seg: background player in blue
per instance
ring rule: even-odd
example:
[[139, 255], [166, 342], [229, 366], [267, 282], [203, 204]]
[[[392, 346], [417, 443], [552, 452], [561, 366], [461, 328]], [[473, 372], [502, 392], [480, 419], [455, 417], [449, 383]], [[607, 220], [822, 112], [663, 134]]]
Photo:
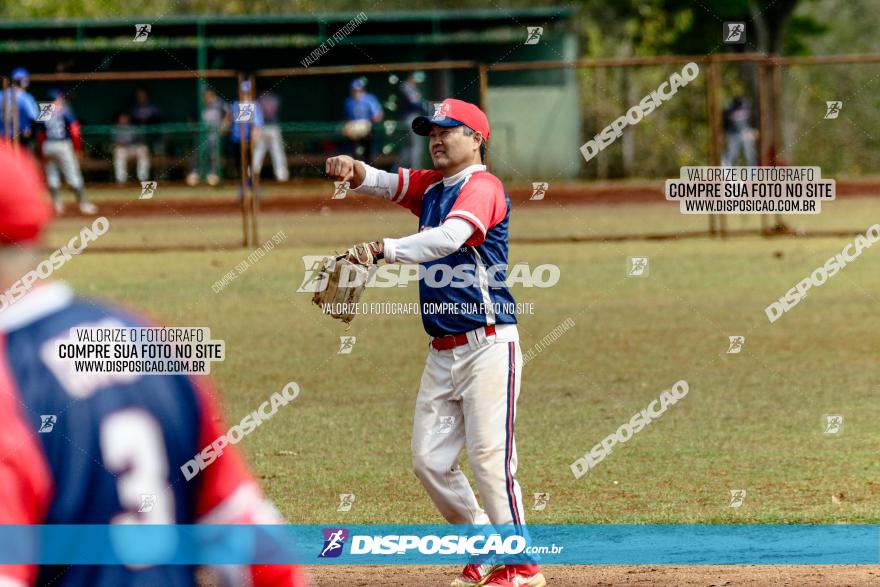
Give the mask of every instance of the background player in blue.
[[[227, 429], [219, 419], [210, 379], [203, 377], [77, 373], [61, 367], [52, 352], [54, 340], [80, 325], [147, 326], [141, 318], [74, 295], [66, 284], [39, 280], [21, 297], [0, 296], [0, 524], [219, 524], [278, 523], [281, 519], [264, 497], [236, 451], [227, 447], [218, 459], [188, 482], [179, 468]], [[31, 157], [5, 143], [0, 148], [0, 238], [0, 291], [5, 292], [44, 259], [39, 238], [52, 213], [37, 166]], [[55, 587], [194, 587], [196, 570], [190, 566], [66, 566], [0, 565], [0, 586], [51, 585]], [[287, 564], [223, 568], [235, 585], [300, 587], [306, 584], [298, 568]], [[149, 510], [142, 508], [144, 494], [153, 496]]]
[[[0, 92], [0, 118], [4, 135], [8, 138], [13, 138], [14, 130], [13, 108], [17, 108], [17, 128], [18, 136], [22, 142], [31, 149], [34, 141], [33, 125], [39, 114], [39, 107], [33, 96], [26, 90], [29, 86], [29, 74], [24, 68], [18, 67], [9, 74], [13, 85], [4, 92]], [[13, 92], [16, 97], [13, 102]]]
[[366, 91], [366, 83], [364, 79], [358, 78], [352, 81], [350, 85], [350, 94], [344, 102], [344, 118], [345, 122], [342, 129], [342, 134], [350, 139], [349, 152], [353, 155], [361, 155], [366, 161], [371, 162], [375, 160], [377, 146], [372, 126], [382, 121], [384, 117], [384, 111], [377, 97], [373, 94]]
[[[414, 470], [443, 516], [453, 524], [523, 525], [524, 521], [521, 491], [515, 477], [517, 462], [514, 427], [522, 361], [512, 297], [506, 285], [505, 269], [508, 261], [508, 231], [510, 203], [500, 181], [482, 165], [490, 132], [487, 116], [475, 105], [449, 98], [436, 106], [433, 117], [417, 117], [412, 124], [414, 132], [428, 136], [434, 170], [399, 169], [396, 174], [381, 171], [346, 156], [331, 157], [326, 163], [327, 174], [341, 181], [349, 181], [354, 191], [382, 197], [408, 208], [419, 217], [419, 232], [408, 237], [358, 244], [348, 250], [350, 260], [369, 265], [384, 257], [386, 263], [421, 263], [429, 276], [433, 267], [442, 265], [471, 277], [461, 281], [466, 287], [434, 286], [426, 278], [419, 281], [423, 325], [431, 339], [416, 405], [412, 445]], [[541, 587], [547, 583], [536, 564], [497, 566], [471, 564], [453, 581], [452, 586]], [[467, 479], [459, 467], [458, 456], [465, 447], [485, 509], [481, 508]], [[434, 312], [438, 308], [455, 308], [459, 311]]]
[[[242, 103], [238, 100], [234, 100], [227, 115], [225, 126], [230, 129], [229, 142], [228, 142], [231, 158], [235, 163], [235, 172], [240, 175], [242, 162], [241, 144], [242, 140], [242, 126], [244, 131], [244, 141], [249, 144], [260, 140], [261, 132], [264, 125], [264, 119], [259, 101], [250, 102], [250, 110], [242, 108]], [[249, 96], [251, 91], [250, 81], [244, 79], [240, 84], [241, 95]], [[248, 169], [246, 173], [246, 181], [249, 188], [253, 182], [253, 174], [250, 168], [250, 156], [246, 158]], [[244, 198], [244, 184], [239, 185], [239, 199]], [[261, 195], [258, 190], [257, 196]]]

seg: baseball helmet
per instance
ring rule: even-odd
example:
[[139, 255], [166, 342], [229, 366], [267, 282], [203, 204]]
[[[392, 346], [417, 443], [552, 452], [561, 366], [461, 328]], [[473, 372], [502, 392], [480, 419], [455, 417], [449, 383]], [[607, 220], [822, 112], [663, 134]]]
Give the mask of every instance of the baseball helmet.
[[30, 74], [28, 72], [24, 67], [18, 67], [13, 69], [10, 76], [11, 80], [16, 83], [20, 83], [20, 85], [23, 81], [25, 86]]

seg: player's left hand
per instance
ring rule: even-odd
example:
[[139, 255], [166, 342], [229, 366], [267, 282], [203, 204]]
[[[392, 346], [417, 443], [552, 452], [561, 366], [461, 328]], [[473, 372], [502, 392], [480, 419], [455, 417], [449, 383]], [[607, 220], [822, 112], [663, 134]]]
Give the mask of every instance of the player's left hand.
[[366, 266], [379, 263], [377, 262], [384, 257], [384, 247], [382, 242], [378, 241], [361, 243], [354, 245], [346, 251], [345, 256], [350, 262]]

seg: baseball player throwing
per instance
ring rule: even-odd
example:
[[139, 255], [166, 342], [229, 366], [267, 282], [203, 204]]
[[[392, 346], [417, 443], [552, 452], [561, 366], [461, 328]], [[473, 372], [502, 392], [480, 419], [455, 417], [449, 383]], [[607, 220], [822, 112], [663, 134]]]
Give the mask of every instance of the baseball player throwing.
[[[508, 261], [508, 233], [510, 202], [500, 181], [482, 165], [491, 129], [486, 116], [476, 105], [449, 98], [437, 106], [434, 116], [415, 118], [411, 126], [417, 134], [428, 137], [434, 170], [401, 169], [395, 174], [384, 172], [344, 155], [327, 159], [326, 174], [349, 183], [355, 192], [382, 197], [411, 210], [419, 219], [419, 233], [409, 236], [359, 244], [349, 249], [349, 260], [370, 265], [383, 257], [387, 263], [419, 263], [427, 275], [450, 272], [471, 277], [462, 281], [421, 279], [419, 286], [423, 325], [431, 341], [416, 403], [412, 444], [414, 470], [443, 516], [453, 524], [524, 525], [521, 491], [515, 478], [517, 459], [514, 430], [522, 363], [512, 296], [505, 284], [504, 270]], [[547, 583], [535, 563], [500, 566], [469, 564], [451, 585], [458, 587], [485, 585], [503, 587], [542, 587]], [[485, 508], [481, 508], [457, 458], [465, 447]], [[432, 308], [453, 308], [439, 313]]]

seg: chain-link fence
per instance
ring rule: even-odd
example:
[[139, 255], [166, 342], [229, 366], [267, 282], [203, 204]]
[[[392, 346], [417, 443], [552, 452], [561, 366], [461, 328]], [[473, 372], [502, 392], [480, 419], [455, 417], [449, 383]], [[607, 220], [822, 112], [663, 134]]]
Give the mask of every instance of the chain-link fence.
[[[880, 71], [879, 55], [802, 58], [777, 58], [754, 54], [729, 54], [705, 57], [667, 56], [646, 58], [486, 64], [468, 61], [290, 68], [255, 71], [249, 96], [263, 115], [266, 132], [252, 143], [248, 161], [259, 151], [261, 178], [252, 189], [266, 213], [322, 210], [332, 197], [324, 177], [324, 160], [332, 154], [349, 153], [383, 168], [429, 166], [426, 142], [409, 131], [413, 116], [430, 112], [442, 98], [453, 97], [478, 103], [488, 112], [492, 125], [489, 155], [490, 167], [521, 200], [535, 182], [551, 185], [548, 195], [566, 206], [600, 202], [662, 201], [662, 179], [677, 177], [683, 165], [813, 165], [839, 181], [838, 193], [874, 194], [878, 188], [871, 176], [880, 151], [870, 123]], [[257, 240], [238, 237], [245, 223], [235, 219], [251, 191], [239, 178], [253, 171], [241, 168], [231, 141], [231, 103], [241, 99], [235, 71], [107, 72], [81, 76], [73, 73], [32, 75], [31, 93], [41, 102], [53, 87], [61, 89], [74, 113], [82, 112], [83, 153], [79, 160], [88, 185], [104, 208], [120, 216], [151, 217], [138, 223], [177, 223], [188, 226], [206, 223], [206, 230], [177, 230], [174, 237], [157, 237], [163, 231], [153, 229], [112, 246], [183, 247], [224, 247]], [[696, 229], [692, 218], [670, 219], [659, 232], [654, 226], [629, 226], [628, 236], [673, 236], [679, 233], [755, 232], [784, 227], [781, 216], [732, 219], [711, 217]], [[824, 213], [819, 217], [796, 217], [804, 232], [853, 231], [852, 215]], [[376, 115], [356, 133], [350, 128], [352, 96], [366, 93], [376, 103]], [[140, 197], [144, 179], [160, 184], [153, 203]], [[156, 111], [152, 119], [132, 120], [138, 106]], [[642, 114], [628, 119], [623, 129], [614, 126], [640, 104]], [[601, 240], [603, 234], [589, 233], [584, 240]], [[150, 162], [141, 166], [144, 151]]]

